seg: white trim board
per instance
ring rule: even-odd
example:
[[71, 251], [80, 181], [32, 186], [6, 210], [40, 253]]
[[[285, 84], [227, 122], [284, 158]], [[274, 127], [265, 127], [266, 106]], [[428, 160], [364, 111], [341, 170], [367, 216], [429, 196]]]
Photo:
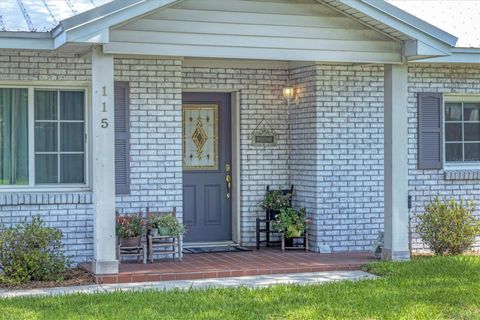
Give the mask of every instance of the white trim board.
[[427, 58], [408, 61], [411, 63], [434, 63], [457, 64], [480, 64], [480, 48], [452, 48], [452, 54], [448, 56], [440, 57]]
[[257, 60], [226, 59], [205, 59], [185, 58], [182, 65], [184, 67], [191, 68], [200, 67], [198, 68], [207, 67], [223, 68], [254, 69], [274, 69], [283, 70], [289, 68], [289, 63], [286, 61]]

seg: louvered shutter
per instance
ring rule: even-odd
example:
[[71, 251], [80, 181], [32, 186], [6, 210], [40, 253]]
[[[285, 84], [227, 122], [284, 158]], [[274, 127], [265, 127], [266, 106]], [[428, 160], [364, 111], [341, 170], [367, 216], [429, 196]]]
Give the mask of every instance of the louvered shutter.
[[114, 98], [115, 110], [115, 172], [116, 194], [130, 194], [130, 173], [129, 142], [129, 87], [128, 82], [115, 82]]
[[441, 93], [418, 93], [418, 116], [418, 169], [441, 169], [443, 164], [443, 97]]

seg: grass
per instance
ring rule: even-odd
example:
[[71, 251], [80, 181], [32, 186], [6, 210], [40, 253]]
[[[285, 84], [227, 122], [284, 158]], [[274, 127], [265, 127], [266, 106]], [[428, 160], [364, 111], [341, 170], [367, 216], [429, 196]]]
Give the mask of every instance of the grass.
[[480, 319], [480, 257], [466, 256], [464, 257], [448, 257], [418, 258], [411, 262], [396, 263], [384, 262], [370, 264], [365, 267], [368, 271], [381, 275], [382, 279], [306, 286], [277, 286], [264, 289], [251, 290], [246, 288], [232, 289], [210, 289], [205, 291], [137, 292], [119, 292], [110, 294], [80, 295], [40, 298], [20, 298], [0, 300], [0, 319], [196, 319], [392, 319]]

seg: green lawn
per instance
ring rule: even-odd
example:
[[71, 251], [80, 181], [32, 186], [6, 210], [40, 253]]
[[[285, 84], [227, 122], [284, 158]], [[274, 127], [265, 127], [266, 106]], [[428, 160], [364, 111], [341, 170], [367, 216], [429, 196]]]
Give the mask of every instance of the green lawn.
[[374, 263], [365, 268], [384, 277], [380, 279], [307, 286], [278, 286], [260, 290], [238, 289], [214, 289], [205, 291], [121, 293], [98, 295], [77, 295], [64, 297], [28, 298], [0, 300], [0, 319], [190, 319], [386, 319], [480, 319], [480, 257], [451, 257], [447, 258], [421, 258], [408, 263]]

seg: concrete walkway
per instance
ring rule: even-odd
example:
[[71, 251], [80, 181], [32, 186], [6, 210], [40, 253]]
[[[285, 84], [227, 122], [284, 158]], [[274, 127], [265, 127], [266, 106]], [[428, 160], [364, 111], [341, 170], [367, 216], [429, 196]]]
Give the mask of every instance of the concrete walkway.
[[92, 285], [67, 287], [21, 290], [0, 290], [0, 298], [33, 296], [64, 295], [78, 293], [85, 293], [89, 294], [98, 293], [105, 293], [117, 291], [165, 290], [179, 289], [183, 290], [194, 289], [219, 288], [240, 287], [259, 288], [281, 284], [291, 284], [304, 285], [324, 283], [335, 281], [371, 279], [376, 278], [374, 275], [360, 271], [332, 271], [328, 272], [302, 273], [253, 276], [221, 278], [193, 280], [185, 280], [137, 283]]

